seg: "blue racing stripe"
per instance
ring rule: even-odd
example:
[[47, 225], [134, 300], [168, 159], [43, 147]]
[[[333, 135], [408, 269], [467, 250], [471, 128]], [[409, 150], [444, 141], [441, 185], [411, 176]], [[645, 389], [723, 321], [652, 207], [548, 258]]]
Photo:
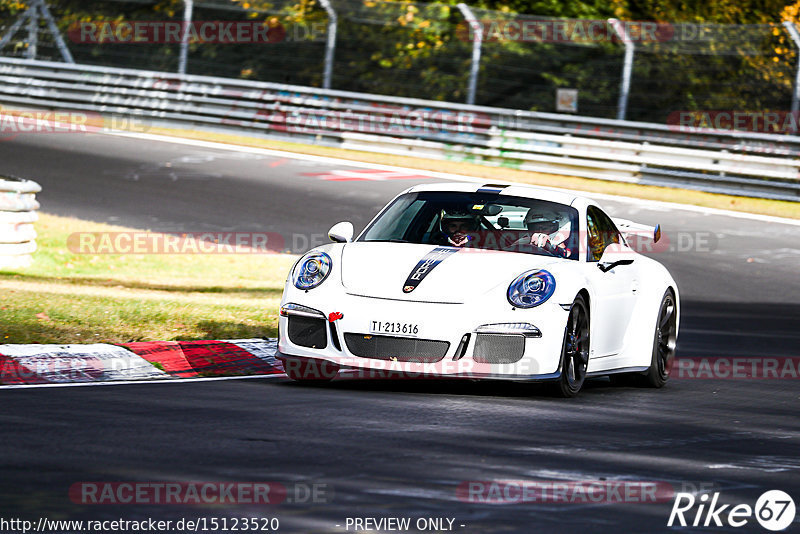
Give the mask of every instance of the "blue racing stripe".
[[505, 188], [509, 186], [505, 185], [491, 184], [487, 184], [480, 187], [477, 191], [477, 193], [489, 193], [496, 194], [501, 192]]
[[412, 292], [433, 269], [448, 257], [460, 249], [452, 247], [437, 247], [424, 256], [416, 265], [404, 283], [403, 292], [408, 293]]

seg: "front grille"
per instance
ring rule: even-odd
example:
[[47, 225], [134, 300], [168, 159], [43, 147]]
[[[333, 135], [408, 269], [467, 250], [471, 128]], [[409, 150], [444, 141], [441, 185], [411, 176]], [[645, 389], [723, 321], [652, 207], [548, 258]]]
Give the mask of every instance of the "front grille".
[[494, 364], [508, 364], [515, 363], [521, 359], [524, 354], [525, 344], [524, 336], [518, 335], [477, 334], [473, 358], [476, 362]]
[[440, 361], [444, 358], [449, 348], [449, 343], [444, 341], [428, 340], [388, 336], [345, 333], [345, 342], [349, 351], [356, 356], [373, 359], [388, 360], [396, 359], [397, 361], [406, 362], [431, 363]]
[[293, 315], [288, 317], [288, 326], [287, 333], [290, 341], [296, 345], [310, 348], [323, 349], [327, 347], [327, 340], [326, 323], [325, 319], [306, 317]]

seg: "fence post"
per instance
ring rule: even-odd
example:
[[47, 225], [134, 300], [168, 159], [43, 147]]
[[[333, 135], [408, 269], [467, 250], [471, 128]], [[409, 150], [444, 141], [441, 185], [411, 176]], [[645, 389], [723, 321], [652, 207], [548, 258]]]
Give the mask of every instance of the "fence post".
[[329, 0], [320, 0], [320, 4], [326, 12], [329, 19], [328, 24], [326, 45], [324, 62], [323, 85], [323, 89], [330, 89], [332, 76], [338, 21], [338, 17]]
[[618, 19], [612, 18], [607, 21], [611, 26], [623, 42], [625, 47], [625, 51], [622, 77], [620, 87], [620, 93], [618, 103], [617, 120], [626, 120], [627, 109], [635, 47], [633, 42], [622, 23]]
[[475, 105], [477, 83], [479, 72], [483, 35], [482, 28], [471, 9], [465, 3], [460, 3], [456, 5], [472, 29], [469, 33], [472, 37], [472, 52], [470, 73], [468, 85], [467, 102], [468, 105]]
[[797, 49], [797, 53], [798, 57], [796, 67], [795, 81], [794, 81], [792, 94], [791, 109], [792, 114], [796, 115], [800, 106], [800, 34], [797, 29], [795, 24], [791, 21], [784, 21], [783, 24], [794, 44]]
[[36, 58], [38, 45], [39, 17], [37, 6], [35, 5], [29, 7], [29, 11], [30, 15], [28, 19], [28, 47], [26, 53], [26, 58], [32, 60]]
[[181, 35], [181, 40], [178, 73], [182, 75], [186, 73], [188, 57], [188, 51], [190, 31], [188, 26], [192, 23], [193, 9], [193, 0], [184, 0], [184, 17]]
[[65, 62], [74, 64], [75, 62], [65, 42], [62, 37], [60, 32], [56, 25], [52, 15], [50, 12], [45, 0], [37, 0], [35, 4], [44, 18], [49, 29], [56, 43], [57, 48], [62, 57]]

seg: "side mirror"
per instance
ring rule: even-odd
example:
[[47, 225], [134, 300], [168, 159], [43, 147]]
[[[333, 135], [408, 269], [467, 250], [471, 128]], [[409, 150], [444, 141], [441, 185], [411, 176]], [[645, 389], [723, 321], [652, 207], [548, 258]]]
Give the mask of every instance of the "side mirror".
[[331, 227], [328, 233], [329, 239], [334, 242], [343, 243], [351, 242], [354, 234], [354, 228], [352, 223], [346, 221], [344, 222], [340, 222]]
[[631, 250], [621, 244], [609, 244], [605, 249], [598, 264], [598, 268], [605, 273], [618, 266], [633, 264], [634, 260], [630, 251]]

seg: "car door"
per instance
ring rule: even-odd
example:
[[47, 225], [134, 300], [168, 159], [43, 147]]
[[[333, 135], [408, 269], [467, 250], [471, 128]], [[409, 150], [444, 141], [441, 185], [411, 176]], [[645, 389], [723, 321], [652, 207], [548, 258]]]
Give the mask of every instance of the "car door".
[[[636, 255], [627, 245], [611, 219], [597, 206], [589, 206], [587, 210], [586, 232], [587, 246], [587, 274], [593, 289], [593, 299], [591, 309], [591, 335], [592, 357], [597, 358], [608, 357], [619, 353], [623, 348], [626, 332], [634, 307], [638, 285]], [[606, 265], [619, 260], [633, 260], [632, 264], [615, 266], [605, 272], [598, 267], [602, 264]]]

